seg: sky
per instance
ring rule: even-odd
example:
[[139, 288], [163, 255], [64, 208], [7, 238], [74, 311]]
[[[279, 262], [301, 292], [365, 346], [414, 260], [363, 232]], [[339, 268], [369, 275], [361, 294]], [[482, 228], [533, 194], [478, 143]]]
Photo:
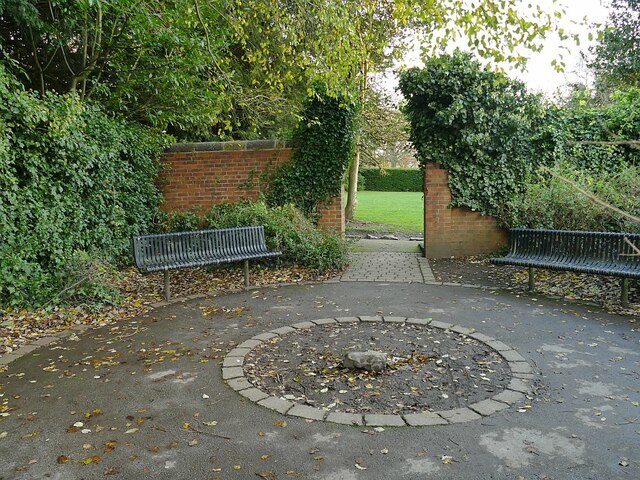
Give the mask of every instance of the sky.
[[[562, 42], [554, 35], [550, 36], [544, 40], [544, 46], [541, 52], [527, 52], [529, 60], [525, 71], [507, 69], [507, 75], [523, 80], [532, 92], [540, 92], [549, 97], [553, 97], [555, 93], [565, 85], [578, 81], [582, 83], [589, 83], [592, 79], [584, 67], [580, 52], [588, 52], [589, 47], [595, 43], [597, 29], [589, 25], [604, 23], [608, 15], [607, 0], [558, 0], [566, 8], [566, 15], [560, 20], [560, 24], [566, 31], [578, 33], [581, 39], [579, 47], [571, 39]], [[397, 86], [397, 79], [393, 71], [402, 66], [421, 66], [419, 46], [415, 44], [415, 48], [408, 52], [403, 61], [384, 75], [381, 83], [391, 93]], [[550, 61], [558, 58], [561, 53], [566, 65], [565, 72], [556, 72]], [[553, 7], [551, 0], [538, 0], [538, 4], [551, 11]], [[591, 30], [594, 36], [594, 41], [588, 41], [588, 34]], [[582, 24], [584, 17], [587, 17], [587, 25]]]

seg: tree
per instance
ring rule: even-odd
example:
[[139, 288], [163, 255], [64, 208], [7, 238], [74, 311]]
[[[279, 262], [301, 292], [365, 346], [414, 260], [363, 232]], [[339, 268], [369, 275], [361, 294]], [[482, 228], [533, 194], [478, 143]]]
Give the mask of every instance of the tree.
[[[437, 0], [426, 2], [419, 0], [361, 0], [356, 2], [345, 2], [352, 5], [351, 20], [356, 35], [355, 72], [360, 101], [363, 101], [371, 74], [384, 68], [402, 55], [408, 43], [407, 38], [412, 35], [421, 39], [425, 56], [428, 57], [458, 38], [466, 37], [469, 49], [483, 57], [520, 66], [524, 65], [526, 61], [521, 49], [541, 50], [541, 39], [555, 28], [553, 19], [562, 16], [562, 11], [544, 12], [539, 5], [529, 4], [526, 9], [519, 9], [520, 0], [490, 0], [479, 2], [470, 2], [462, 0]], [[357, 150], [349, 172], [349, 193], [345, 210], [347, 219], [352, 218], [357, 201], [357, 183], [360, 154]]]
[[409, 152], [409, 125], [407, 119], [391, 100], [378, 86], [372, 85], [370, 89], [366, 92], [365, 101], [363, 105], [360, 125], [359, 146], [361, 153], [361, 162], [365, 165], [380, 166], [383, 158], [387, 159], [392, 162], [392, 167], [396, 167], [400, 157]]
[[610, 13], [605, 28], [600, 32], [598, 44], [591, 50], [595, 57], [589, 66], [595, 70], [601, 88], [612, 89], [629, 86], [640, 87], [640, 0], [612, 0]]
[[[95, 99], [111, 110], [125, 114], [129, 118], [159, 127], [187, 130], [216, 122], [225, 105], [225, 90], [220, 88], [216, 79], [225, 77], [221, 54], [230, 34], [228, 26], [220, 20], [219, 8], [223, 0], [211, 0], [199, 5], [197, 0], [177, 0], [169, 2], [157, 0], [6, 0], [0, 6], [0, 41], [5, 59], [27, 87], [43, 94], [49, 91], [59, 93], [76, 92], [81, 100]], [[209, 29], [216, 24], [216, 35], [209, 35]]]

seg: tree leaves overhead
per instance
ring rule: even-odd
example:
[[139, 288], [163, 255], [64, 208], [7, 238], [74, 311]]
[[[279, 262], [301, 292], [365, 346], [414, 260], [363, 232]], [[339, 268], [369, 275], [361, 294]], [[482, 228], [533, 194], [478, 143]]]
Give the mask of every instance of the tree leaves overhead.
[[95, 99], [114, 111], [194, 140], [227, 137], [278, 136], [292, 129], [298, 119], [297, 115], [317, 80], [325, 85], [330, 95], [357, 95], [369, 74], [388, 66], [408, 48], [410, 37], [417, 35], [423, 38], [426, 51], [432, 51], [463, 35], [469, 36], [469, 47], [481, 55], [519, 64], [524, 60], [515, 47], [539, 48], [539, 36], [551, 31], [554, 12], [544, 12], [537, 7], [516, 8], [520, 0], [489, 0], [477, 3], [460, 0], [348, 0], [340, 2], [329, 0], [134, 0], [0, 0], [0, 42], [5, 60], [26, 86], [42, 93], [52, 90], [61, 94], [74, 90], [84, 99]]
[[595, 57], [590, 65], [596, 72], [599, 81], [610, 87], [622, 87], [629, 86], [640, 87], [640, 0], [612, 0], [610, 13], [605, 27], [600, 33], [599, 43], [591, 50]]

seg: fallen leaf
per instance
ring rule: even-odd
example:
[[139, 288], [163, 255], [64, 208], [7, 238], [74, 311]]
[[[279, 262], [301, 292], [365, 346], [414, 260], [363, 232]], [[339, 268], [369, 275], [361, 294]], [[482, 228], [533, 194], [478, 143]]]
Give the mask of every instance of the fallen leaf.
[[116, 475], [120, 472], [119, 471], [116, 467], [109, 467], [105, 469], [104, 474], [105, 476]]
[[125, 430], [125, 434], [129, 434], [134, 433], [138, 431], [138, 428], [132, 428], [130, 429], [126, 431]]
[[280, 427], [284, 428], [285, 427], [288, 425], [287, 421], [281, 420], [279, 421], [277, 421], [273, 422], [273, 426]]
[[61, 455], [57, 457], [56, 462], [59, 464], [64, 464], [70, 461], [70, 459], [68, 456], [64, 455]]
[[105, 448], [104, 453], [108, 453], [114, 450], [118, 442], [114, 440], [104, 443]]
[[209, 426], [215, 426], [219, 423], [216, 421], [210, 421], [208, 422], [203, 422], [204, 425]]
[[364, 466], [363, 466], [358, 463], [355, 463], [355, 467], [360, 470], [365, 470], [368, 468]]
[[199, 443], [197, 439], [192, 439], [192, 440], [188, 442], [189, 447], [190, 446], [194, 446], [198, 444]]
[[273, 480], [277, 480], [277, 477], [275, 473], [271, 470], [267, 470], [260, 472], [256, 473], [257, 476], [264, 479]]

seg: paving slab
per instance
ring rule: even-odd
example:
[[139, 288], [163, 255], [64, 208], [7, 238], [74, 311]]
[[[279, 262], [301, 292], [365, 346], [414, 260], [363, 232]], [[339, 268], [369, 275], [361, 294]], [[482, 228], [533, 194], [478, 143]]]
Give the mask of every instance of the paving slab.
[[445, 425], [449, 422], [442, 417], [434, 413], [430, 412], [424, 412], [422, 413], [410, 414], [402, 415], [406, 423], [411, 426], [424, 426]]
[[493, 400], [511, 405], [519, 402], [525, 398], [523, 393], [511, 390], [505, 390], [499, 394], [492, 397]]
[[509, 406], [505, 403], [500, 402], [493, 399], [485, 399], [485, 400], [469, 405], [470, 409], [484, 416], [488, 416], [499, 411], [509, 408]]
[[461, 423], [468, 422], [480, 419], [481, 417], [480, 415], [466, 407], [461, 408], [443, 411], [439, 411], [438, 414], [451, 423]]
[[360, 426], [364, 424], [363, 418], [363, 414], [357, 414], [338, 412], [330, 412], [326, 418], [327, 422], [335, 423], [340, 424], [347, 425]]
[[260, 405], [270, 409], [282, 414], [286, 413], [290, 409], [295, 405], [293, 403], [283, 399], [274, 397], [268, 397], [256, 403]]
[[319, 421], [323, 420], [327, 413], [326, 411], [313, 407], [305, 405], [294, 405], [291, 409], [287, 411], [287, 415], [313, 420]]
[[370, 426], [378, 426], [383, 427], [387, 426], [392, 427], [402, 427], [406, 425], [401, 415], [383, 414], [365, 414], [364, 419], [365, 425]]

